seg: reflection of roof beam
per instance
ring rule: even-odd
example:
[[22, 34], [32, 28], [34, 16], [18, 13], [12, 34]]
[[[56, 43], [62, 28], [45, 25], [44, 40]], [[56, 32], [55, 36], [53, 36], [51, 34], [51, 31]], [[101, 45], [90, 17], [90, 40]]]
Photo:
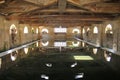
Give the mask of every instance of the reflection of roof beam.
[[58, 0], [58, 6], [60, 13], [63, 13], [65, 11], [66, 7], [66, 0]]

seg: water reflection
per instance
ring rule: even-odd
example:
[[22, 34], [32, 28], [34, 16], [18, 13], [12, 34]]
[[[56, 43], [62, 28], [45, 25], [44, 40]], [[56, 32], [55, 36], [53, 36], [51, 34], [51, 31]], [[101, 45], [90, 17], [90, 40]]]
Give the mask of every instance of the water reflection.
[[75, 75], [75, 79], [78, 79], [83, 78], [84, 74], [85, 73], [77, 73], [79, 74]]
[[98, 49], [97, 48], [93, 48], [93, 53], [96, 54], [97, 54]]
[[44, 74], [42, 74], [41, 77], [42, 78], [46, 80], [49, 80], [49, 76], [48, 76]]
[[43, 41], [41, 42], [42, 46], [48, 46], [49, 42], [50, 41]]
[[[79, 48], [73, 48], [72, 50], [67, 47], [60, 47], [62, 46], [55, 48], [54, 49], [50, 47], [51, 48], [43, 47], [39, 47], [39, 54], [36, 54], [34, 57], [33, 54], [29, 56], [24, 56], [27, 58], [25, 59], [21, 59], [24, 60], [20, 62], [21, 65], [18, 64], [18, 66], [12, 67], [12, 70], [18, 71], [19, 74], [25, 75], [29, 72], [30, 75], [32, 75], [34, 71], [36, 73], [34, 74], [39, 74], [39, 76], [35, 75], [43, 80], [48, 80], [52, 78], [54, 79], [52, 80], [58, 80], [58, 79], [59, 78], [61, 78], [61, 73], [62, 75], [64, 79], [63, 79], [59, 79], [59, 80], [63, 80], [67, 80], [66, 78], [68, 78], [68, 80], [77, 80], [81, 80], [81, 79], [86, 77], [86, 75], [94, 78], [95, 75], [95, 79], [96, 80], [97, 80], [96, 77], [102, 77], [100, 76], [99, 76], [95, 73], [99, 73], [103, 75], [106, 74], [106, 73], [103, 74], [102, 71], [107, 70], [103, 67], [107, 65], [101, 65], [102, 63], [102, 61], [99, 62], [98, 60], [92, 58], [93, 55], [89, 56], [88, 56], [91, 51], [89, 51], [87, 52], [86, 48], [81, 47]], [[111, 59], [111, 53], [109, 53], [105, 52], [103, 57], [103, 50], [99, 55], [98, 53], [98, 49], [100, 48], [93, 48], [93, 53], [98, 55], [94, 55], [96, 56], [100, 56], [98, 57], [100, 60], [102, 56], [102, 60], [105, 56], [106, 61], [110, 61]], [[36, 51], [38, 51], [38, 49], [34, 49], [34, 50], [35, 51], [30, 50], [34, 48], [32, 48], [29, 46], [31, 48], [26, 47], [21, 50], [22, 54], [21, 56], [20, 54], [20, 58], [26, 54], [28, 54], [28, 49], [30, 53], [30, 54], [35, 52]], [[7, 57], [3, 58], [0, 58], [0, 69], [2, 63], [2, 69], [3, 67], [4, 69], [4, 64], [6, 64], [5, 66], [7, 66], [10, 64], [6, 63], [8, 61]], [[18, 51], [11, 53], [11, 60], [14, 61], [18, 58]], [[86, 46], [87, 48], [91, 50], [92, 48], [91, 46], [87, 45]], [[16, 72], [12, 71], [14, 72], [10, 72], [10, 74], [15, 75]], [[59, 48], [62, 53], [58, 54], [59, 50]], [[23, 70], [20, 74], [19, 69]], [[77, 43], [75, 45], [80, 43], [75, 42], [73, 43]], [[72, 40], [70, 43], [71, 46], [72, 42]], [[41, 54], [44, 52], [46, 54]], [[8, 57], [10, 58], [9, 54]], [[10, 78], [12, 79], [11, 75]], [[36, 45], [38, 44], [36, 43], [35, 43]], [[107, 71], [109, 71], [108, 68]], [[26, 76], [27, 78], [29, 77], [27, 76]], [[29, 76], [30, 78], [32, 77], [30, 76]], [[62, 44], [57, 44], [60, 45]], [[7, 61], [2, 61], [5, 60]], [[26, 78], [22, 79], [23, 80]], [[13, 79], [16, 80], [18, 79]], [[64, 50], [65, 48], [65, 52]], [[24, 53], [23, 51], [24, 49]], [[10, 69], [9, 71], [11, 71]], [[79, 71], [80, 69], [80, 73]], [[20, 77], [19, 75], [18, 77]], [[6, 80], [5, 78], [4, 80]], [[39, 78], [38, 80], [40, 80]], [[101, 80], [103, 80], [102, 78]], [[83, 43], [84, 45], [84, 42]], [[54, 54], [51, 54], [52, 53]], [[28, 64], [25, 64], [26, 63]], [[86, 73], [83, 73], [84, 72]]]
[[57, 47], [66, 47], [67, 45], [66, 41], [56, 41], [55, 43], [54, 41], [54, 46]]
[[49, 63], [44, 64], [48, 67], [52, 67], [52, 65], [53, 64]]
[[78, 47], [80, 43], [79, 41], [75, 41], [77, 42], [72, 42], [72, 44], [74, 47]]
[[112, 53], [111, 53], [104, 51], [104, 56], [107, 62], [110, 62], [111, 60]]
[[36, 43], [36, 47], [38, 47], [39, 46], [37, 41]]
[[90, 49], [88, 45], [86, 47], [87, 51], [91, 50]]
[[71, 67], [72, 68], [76, 66], [77, 64], [77, 62], [76, 62], [72, 64]]
[[77, 55], [79, 56], [73, 56], [75, 60], [92, 60], [94, 59], [90, 56], [84, 55], [85, 56], [81, 55]]
[[82, 43], [82, 47], [85, 47], [85, 43], [83, 41]]
[[17, 51], [10, 54], [10, 56], [12, 61], [15, 61], [17, 59], [17, 55], [18, 55]]
[[28, 52], [28, 48], [24, 48], [24, 53], [27, 54]]

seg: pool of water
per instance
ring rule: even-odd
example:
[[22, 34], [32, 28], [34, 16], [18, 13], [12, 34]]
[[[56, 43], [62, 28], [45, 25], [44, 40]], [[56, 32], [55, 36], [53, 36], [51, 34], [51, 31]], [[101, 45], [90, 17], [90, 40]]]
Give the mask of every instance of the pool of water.
[[[51, 42], [43, 42], [45, 43], [38, 42], [29, 46], [11, 53], [0, 58], [0, 65], [1, 71], [0, 76], [0, 80], [109, 80], [119, 80], [120, 78], [120, 71], [119, 73], [120, 66], [119, 64], [120, 58], [119, 56], [100, 49], [98, 48], [93, 47], [81, 42], [77, 43], [79, 42], [68, 41], [66, 44], [65, 41], [60, 42], [60, 44], [58, 40], [57, 43]], [[44, 45], [44, 44], [48, 44], [49, 45]]]

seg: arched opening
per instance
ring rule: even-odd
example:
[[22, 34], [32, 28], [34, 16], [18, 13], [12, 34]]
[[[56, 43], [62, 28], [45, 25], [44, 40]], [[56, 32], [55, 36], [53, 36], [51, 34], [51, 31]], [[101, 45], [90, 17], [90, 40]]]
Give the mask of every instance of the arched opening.
[[93, 30], [94, 35], [95, 34], [98, 34], [98, 28], [95, 26]]
[[74, 28], [72, 32], [74, 35], [75, 36], [73, 37], [80, 38], [80, 30], [76, 28], [75, 29]]
[[16, 41], [17, 28], [16, 27], [13, 23], [10, 27], [10, 29], [11, 41], [12, 45], [14, 45]]
[[24, 33], [27, 34], [28, 32], [28, 27], [26, 25], [24, 28]]
[[80, 30], [76, 28], [74, 29], [73, 29], [72, 33], [76, 33], [79, 34], [80, 32]]
[[36, 32], [37, 35], [39, 31], [37, 27]]
[[106, 37], [108, 38], [112, 38], [113, 36], [112, 25], [110, 24], [108, 24], [105, 29]]
[[82, 33], [85, 34], [85, 29], [83, 27]]
[[42, 36], [42, 41], [46, 41], [50, 40], [51, 36], [50, 37], [48, 29], [43, 29], [41, 30]]
[[97, 26], [94, 26], [93, 31], [93, 39], [96, 45], [96, 46], [100, 46], [99, 36], [98, 35], [99, 31]]
[[41, 33], [49, 33], [48, 29], [43, 29], [42, 28]]
[[35, 32], [35, 30], [32, 26], [31, 32], [34, 34]]
[[54, 29], [54, 33], [67, 33], [67, 28], [66, 27], [58, 26], [60, 27], [55, 27]]
[[105, 33], [112, 33], [110, 34], [114, 33], [112, 31], [112, 25], [110, 24], [108, 24], [105, 29]]
[[105, 39], [106, 43], [105, 41], [105, 46], [112, 49], [113, 47], [113, 34], [112, 25], [110, 24], [108, 24], [105, 29]]

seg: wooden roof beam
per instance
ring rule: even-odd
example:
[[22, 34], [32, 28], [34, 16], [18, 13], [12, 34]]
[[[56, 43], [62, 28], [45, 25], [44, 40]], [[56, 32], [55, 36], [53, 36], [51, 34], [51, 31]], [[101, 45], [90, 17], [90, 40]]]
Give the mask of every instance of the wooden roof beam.
[[85, 23], [41, 23], [29, 22], [19, 22], [19, 24], [27, 24], [40, 26], [52, 26], [50, 27], [54, 26], [53, 27], [62, 25], [63, 26], [69, 27], [78, 26], [91, 26], [91, 24]]
[[66, 0], [58, 0], [58, 8], [60, 13], [63, 13], [65, 11], [67, 2]]

